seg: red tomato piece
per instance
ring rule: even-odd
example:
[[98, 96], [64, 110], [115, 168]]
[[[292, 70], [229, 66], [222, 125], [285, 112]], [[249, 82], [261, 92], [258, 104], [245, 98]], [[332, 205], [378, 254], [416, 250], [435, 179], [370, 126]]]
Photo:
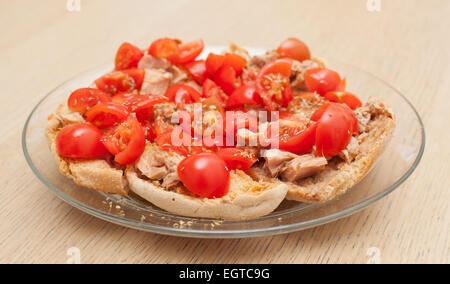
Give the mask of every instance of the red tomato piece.
[[156, 133], [153, 126], [151, 122], [144, 120], [146, 121], [141, 121], [141, 124], [144, 130], [146, 140], [152, 143], [155, 141], [156, 137]]
[[70, 110], [84, 114], [88, 109], [100, 103], [112, 101], [108, 94], [100, 90], [92, 88], [82, 88], [73, 92], [70, 96], [68, 100], [68, 106]]
[[207, 98], [213, 96], [217, 97], [221, 102], [225, 103], [228, 98], [228, 97], [220, 87], [213, 81], [209, 79], [206, 79], [202, 87], [202, 97]]
[[243, 70], [247, 65], [247, 63], [246, 59], [236, 54], [230, 53], [226, 53], [224, 57], [224, 61], [222, 65], [223, 66], [228, 66], [232, 67], [235, 71], [237, 76], [241, 75]]
[[156, 95], [142, 95], [139, 97], [135, 98], [128, 103], [131, 112], [136, 113], [136, 118], [140, 121], [147, 120], [152, 121], [154, 116], [154, 105], [169, 102], [165, 97]]
[[279, 149], [281, 150], [290, 152], [299, 155], [310, 153], [313, 149], [316, 139], [316, 134], [317, 124], [313, 124], [297, 134], [291, 132], [290, 135], [282, 135], [279, 139]]
[[131, 92], [124, 92], [113, 96], [112, 98], [112, 102], [123, 105], [130, 109], [130, 102], [131, 102], [141, 97], [141, 95]]
[[145, 133], [141, 125], [137, 119], [133, 117], [129, 117], [126, 121], [106, 132], [103, 137], [102, 142], [111, 154], [115, 155], [114, 161], [122, 165], [127, 165], [133, 163], [141, 156], [144, 151], [146, 142]]
[[236, 87], [236, 71], [230, 66], [222, 66], [217, 72], [214, 77], [214, 81], [227, 95], [231, 95], [235, 89]]
[[311, 58], [310, 50], [309, 49], [305, 43], [296, 38], [289, 38], [286, 40], [278, 47], [277, 52], [280, 56], [281, 57], [286, 58], [290, 58], [301, 62], [302, 61], [306, 60]]
[[310, 120], [318, 122], [329, 107], [333, 105], [337, 106], [340, 110], [345, 112], [350, 120], [351, 120], [352, 126], [352, 134], [356, 136], [359, 132], [358, 127], [358, 121], [351, 109], [348, 106], [340, 104], [326, 102], [328, 103], [323, 104], [320, 108], [315, 111], [311, 117]]
[[128, 117], [129, 113], [128, 109], [124, 106], [116, 103], [110, 102], [105, 102], [107, 103], [102, 103], [95, 106], [88, 110], [85, 115], [86, 116], [86, 120], [94, 125], [99, 128], [107, 128], [113, 126], [114, 124], [123, 122]]
[[178, 41], [174, 39], [166, 38], [162, 38], [153, 42], [150, 47], [148, 51], [148, 54], [158, 58], [170, 58], [175, 55], [178, 51], [179, 47], [179, 41]]
[[362, 106], [362, 103], [357, 96], [351, 93], [347, 92], [339, 92], [335, 91], [333, 92], [329, 92], [323, 97], [326, 99], [330, 101], [331, 102], [335, 102], [345, 104], [353, 110], [357, 108]]
[[258, 159], [252, 154], [245, 151], [241, 149], [235, 148], [219, 148], [216, 153], [220, 158], [224, 160], [227, 166], [228, 170], [234, 170], [238, 169], [243, 171], [247, 171], [253, 164], [255, 164]]
[[204, 48], [204, 44], [203, 40], [197, 40], [195, 41], [194, 41], [182, 44], [179, 45], [177, 51], [171, 56], [169, 58], [170, 61], [176, 64], [185, 64], [193, 61], [200, 55]]
[[329, 92], [336, 90], [339, 86], [341, 82], [341, 79], [338, 73], [332, 70], [324, 68], [314, 68], [306, 71], [305, 76], [305, 82], [309, 92], [315, 92], [322, 96]]
[[223, 197], [228, 192], [229, 186], [230, 175], [225, 162], [214, 153], [201, 153], [201, 154], [190, 156], [181, 162], [178, 167], [178, 174], [183, 184], [188, 190], [201, 197], [209, 198], [210, 199]]
[[209, 78], [213, 78], [214, 76], [217, 72], [222, 66], [225, 60], [225, 56], [223, 55], [219, 55], [211, 53], [210, 53], [207, 58], [205, 63], [206, 67], [206, 74]]
[[258, 105], [262, 104], [262, 101], [260, 96], [255, 85], [256, 84], [246, 83], [248, 84], [244, 84], [236, 89], [231, 95], [228, 99], [227, 102], [226, 106], [227, 108], [231, 108], [248, 104], [249, 105]]
[[115, 58], [115, 69], [118, 70], [123, 70], [137, 67], [140, 60], [144, 55], [143, 51], [137, 47], [129, 43], [123, 43], [119, 48]]
[[87, 124], [75, 124], [64, 127], [58, 134], [56, 140], [56, 145], [58, 153], [62, 157], [78, 159], [98, 158], [106, 155], [107, 151], [101, 142], [102, 132], [94, 126]]
[[189, 74], [199, 85], [203, 84], [206, 78], [206, 64], [205, 60], [199, 60], [186, 64], [185, 67]]
[[171, 86], [170, 86], [166, 92], [165, 96], [171, 101], [176, 103], [179, 110], [183, 110], [185, 104], [189, 104], [197, 102], [201, 101], [200, 100], [201, 95], [193, 88], [187, 85], [181, 84], [176, 84]]
[[138, 90], [141, 88], [145, 74], [145, 69], [128, 69], [130, 70], [117, 71], [103, 76], [95, 81], [95, 83], [98, 89], [110, 94], [114, 95], [118, 93], [125, 92], [129, 92], [134, 90]]

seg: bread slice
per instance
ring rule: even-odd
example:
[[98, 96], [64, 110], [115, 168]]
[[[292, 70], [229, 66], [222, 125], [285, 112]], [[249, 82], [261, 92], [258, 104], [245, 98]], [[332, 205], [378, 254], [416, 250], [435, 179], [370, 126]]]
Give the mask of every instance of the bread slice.
[[276, 183], [257, 182], [240, 170], [230, 172], [230, 185], [229, 192], [221, 198], [212, 199], [202, 198], [179, 191], [173, 190], [167, 190], [151, 182], [140, 177], [137, 171], [132, 166], [126, 170], [125, 174], [131, 190], [141, 197], [162, 209], [172, 213], [184, 216], [230, 220], [245, 220], [252, 219], [266, 215], [275, 210], [285, 198], [288, 189], [286, 184]]
[[51, 151], [60, 172], [67, 177], [71, 179], [77, 184], [81, 186], [113, 194], [128, 195], [128, 189], [123, 169], [116, 168], [109, 164], [106, 160], [100, 159], [70, 159], [59, 156], [56, 147], [56, 138], [60, 130], [65, 126], [76, 123], [85, 123], [83, 117], [78, 113], [71, 112], [68, 108], [66, 104], [62, 104], [58, 108], [49, 118], [46, 130], [46, 135], [48, 139]]
[[332, 159], [323, 171], [311, 177], [303, 179], [297, 182], [290, 182], [286, 183], [289, 189], [285, 199], [311, 203], [321, 203], [329, 201], [344, 193], [359, 182], [368, 172], [377, 158], [382, 152], [385, 146], [389, 140], [395, 127], [395, 119], [390, 109], [381, 100], [370, 98], [368, 102], [358, 111], [363, 117], [359, 117], [360, 124], [364, 120], [364, 125], [359, 126], [365, 131], [356, 138], [359, 142], [358, 150], [355, 156], [350, 161], [346, 161], [340, 157], [336, 157]]

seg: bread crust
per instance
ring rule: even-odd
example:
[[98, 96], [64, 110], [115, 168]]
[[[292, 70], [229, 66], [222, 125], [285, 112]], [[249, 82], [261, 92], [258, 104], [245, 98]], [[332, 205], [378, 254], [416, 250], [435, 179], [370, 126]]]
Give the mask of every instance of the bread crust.
[[174, 191], [169, 191], [165, 189], [139, 177], [137, 171], [129, 167], [126, 171], [126, 177], [133, 192], [155, 205], [169, 212], [183, 216], [205, 218], [209, 218], [229, 220], [245, 220], [257, 218], [268, 214], [275, 210], [284, 199], [288, 190], [286, 184], [280, 183], [276, 183], [256, 182], [242, 171], [231, 172], [230, 177], [230, 188], [228, 193], [222, 198], [211, 199], [195, 197]]

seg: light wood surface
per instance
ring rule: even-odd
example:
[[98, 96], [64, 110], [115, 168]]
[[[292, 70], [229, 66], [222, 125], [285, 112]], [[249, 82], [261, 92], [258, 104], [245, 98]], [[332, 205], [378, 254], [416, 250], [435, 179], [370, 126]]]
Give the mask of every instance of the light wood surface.
[[[81, 0], [81, 12], [68, 12], [65, 0], [17, 1], [0, 1], [0, 74], [2, 91], [0, 97], [0, 121], [2, 132], [0, 139], [0, 263], [64, 263], [68, 260], [67, 251], [70, 247], [80, 248], [82, 263], [367, 263], [370, 258], [369, 248], [378, 247], [382, 263], [448, 263], [450, 254], [449, 167], [450, 50], [450, 0], [381, 0], [381, 12], [368, 12], [365, 0], [319, 1], [292, 1], [230, 0], [200, 1], [179, 0], [163, 1], [141, 1]], [[112, 60], [117, 47], [124, 40], [144, 46], [162, 35], [188, 40], [203, 38], [207, 44], [223, 45], [232, 40], [247, 46], [274, 47], [287, 36], [296, 36], [308, 43], [314, 54], [324, 57], [331, 56], [360, 67], [383, 78], [402, 91], [417, 108], [426, 125], [427, 145], [424, 157], [416, 172], [395, 192], [360, 213], [330, 224], [300, 232], [264, 238], [228, 240], [185, 239], [140, 232], [104, 222], [79, 211], [60, 200], [41, 184], [28, 167], [22, 153], [20, 139], [25, 120], [35, 104], [50, 90], [75, 74]]]

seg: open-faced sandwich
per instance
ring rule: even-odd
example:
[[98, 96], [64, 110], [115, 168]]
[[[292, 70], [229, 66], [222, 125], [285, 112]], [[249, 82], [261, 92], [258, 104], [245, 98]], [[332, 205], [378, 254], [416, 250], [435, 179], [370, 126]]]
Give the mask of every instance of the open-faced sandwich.
[[76, 90], [49, 118], [46, 134], [60, 172], [81, 186], [114, 194], [127, 195], [131, 191], [156, 206], [170, 212], [184, 216], [236, 220], [252, 219], [271, 213], [286, 199], [302, 202], [326, 202], [345, 192], [363, 178], [373, 164], [392, 132], [395, 124], [393, 114], [383, 101], [372, 97], [363, 104], [356, 95], [346, 91], [346, 80], [335, 71], [328, 69], [323, 61], [311, 56], [308, 47], [298, 39], [291, 38], [283, 42], [278, 49], [253, 57], [245, 49], [234, 44], [221, 54], [210, 53], [205, 60], [197, 60], [204, 48], [203, 40], [186, 43], [173, 39], [165, 38], [154, 41], [146, 51], [127, 43], [120, 46], [115, 59], [115, 69], [99, 78], [90, 86]]

